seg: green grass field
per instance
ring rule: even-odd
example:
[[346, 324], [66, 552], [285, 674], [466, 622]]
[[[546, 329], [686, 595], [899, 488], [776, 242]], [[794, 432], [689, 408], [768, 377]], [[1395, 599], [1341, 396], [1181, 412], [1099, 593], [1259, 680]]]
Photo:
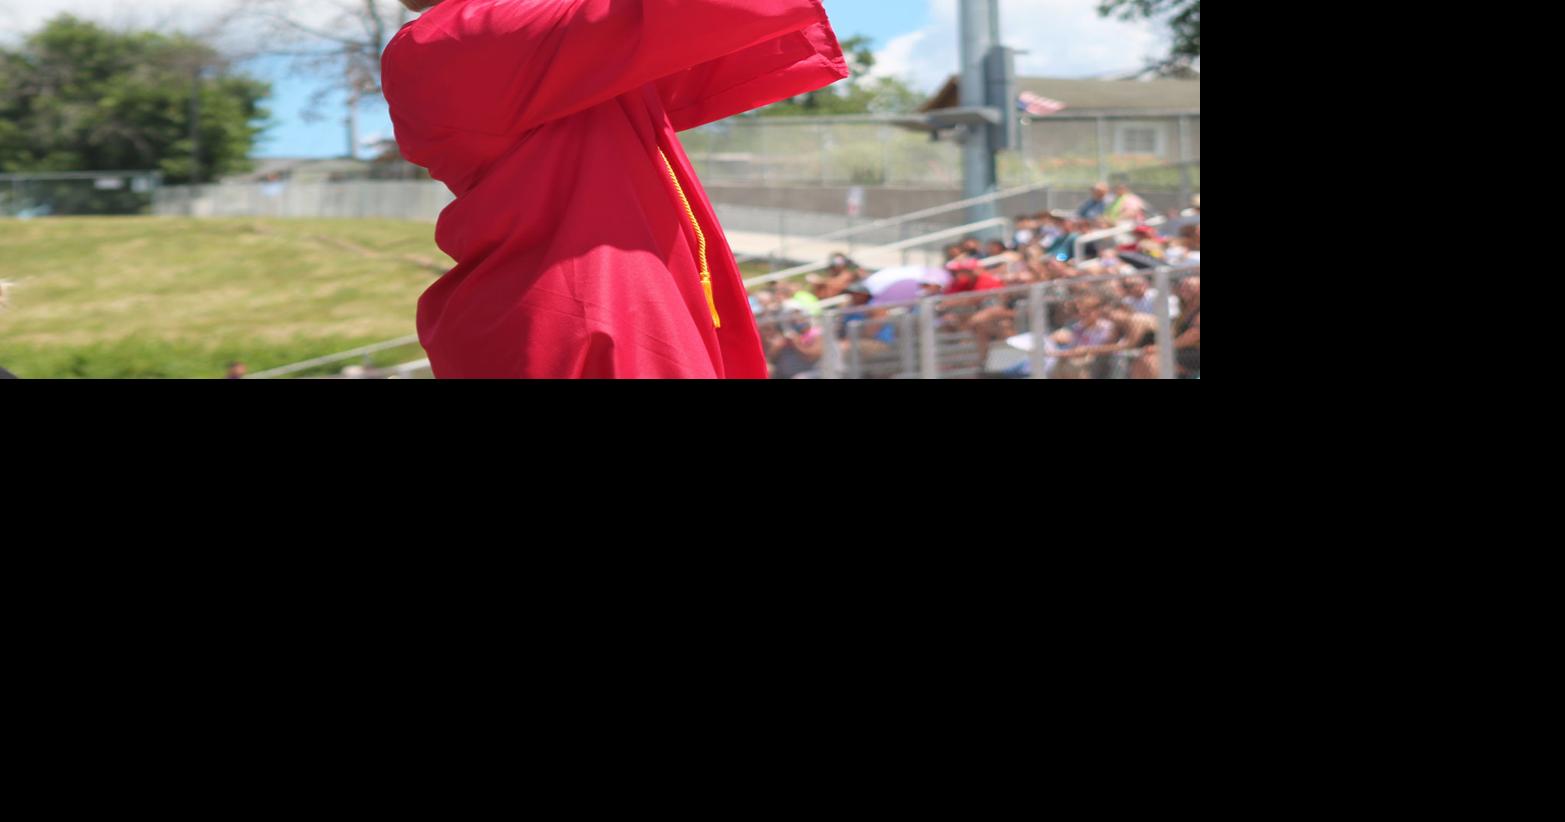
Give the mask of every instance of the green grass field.
[[[0, 364], [22, 377], [221, 377], [231, 360], [244, 360], [252, 373], [413, 333], [417, 296], [452, 264], [434, 245], [432, 224], [368, 220], [194, 219], [122, 217], [0, 220], [0, 281], [11, 281], [9, 305], [0, 312]], [[416, 345], [378, 356], [378, 363], [404, 362], [423, 356]]]

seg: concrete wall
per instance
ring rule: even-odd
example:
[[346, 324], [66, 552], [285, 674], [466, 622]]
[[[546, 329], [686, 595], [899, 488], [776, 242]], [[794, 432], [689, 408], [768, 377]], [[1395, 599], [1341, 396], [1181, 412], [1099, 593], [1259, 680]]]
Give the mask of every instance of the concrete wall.
[[225, 217], [337, 218], [374, 218], [434, 221], [442, 209], [454, 199], [441, 183], [428, 181], [355, 181], [332, 183], [294, 183], [187, 186], [175, 186], [158, 189], [153, 200], [153, 214], [166, 216]]
[[[380, 218], [433, 222], [453, 197], [441, 183], [426, 181], [363, 181], [334, 183], [182, 186], [159, 188], [153, 199], [153, 213], [166, 216], [316, 218]], [[719, 183], [705, 187], [724, 225], [731, 230], [773, 233], [798, 237], [817, 237], [864, 222], [899, 216], [962, 199], [960, 190], [951, 188], [863, 187], [864, 207], [859, 217], [848, 217], [849, 186], [764, 186]], [[1085, 187], [1034, 191], [1000, 201], [1000, 215], [1007, 217], [1058, 209], [1074, 211], [1088, 196]], [[967, 215], [960, 211], [921, 220], [916, 224], [859, 236], [853, 245], [887, 243], [967, 222]], [[1137, 189], [1159, 212], [1182, 206], [1181, 193], [1175, 189]]]

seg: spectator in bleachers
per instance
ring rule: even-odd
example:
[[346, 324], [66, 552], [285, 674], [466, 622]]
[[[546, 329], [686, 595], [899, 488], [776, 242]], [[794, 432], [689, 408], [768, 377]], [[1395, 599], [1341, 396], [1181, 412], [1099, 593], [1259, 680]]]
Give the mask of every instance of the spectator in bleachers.
[[1124, 222], [1141, 223], [1146, 220], [1148, 207], [1144, 200], [1132, 192], [1127, 184], [1119, 184], [1115, 190], [1115, 199], [1104, 216], [1112, 223], [1116, 224]]
[[1183, 309], [1174, 330], [1175, 338], [1176, 360], [1181, 376], [1200, 378], [1201, 327], [1200, 290], [1201, 282], [1199, 277], [1191, 277], [1182, 281], [1179, 287], [1180, 298], [1183, 305]]
[[[994, 342], [1016, 336], [1026, 314], [1026, 285], [1050, 283], [1047, 326], [1057, 330], [1044, 343], [1053, 376], [1065, 378], [1157, 378], [1156, 339], [1158, 299], [1165, 299], [1174, 327], [1178, 376], [1199, 379], [1200, 326], [1198, 277], [1182, 281], [1176, 289], [1182, 298], [1157, 292], [1147, 276], [1133, 276], [1135, 271], [1165, 264], [1183, 268], [1200, 266], [1200, 226], [1187, 218], [1175, 223], [1179, 236], [1170, 240], [1144, 224], [1111, 223], [1106, 216], [1061, 218], [1045, 213], [1017, 219], [1013, 245], [971, 237], [944, 247], [950, 284], [920, 281], [919, 297], [945, 296], [934, 308], [939, 326], [945, 333], [966, 332], [986, 366]], [[776, 377], [813, 373], [827, 345], [838, 344], [847, 358], [857, 340], [859, 362], [874, 371], [886, 356], [896, 360], [899, 327], [914, 327], [922, 306], [888, 309], [870, 305], [873, 298], [862, 280], [869, 274], [840, 253], [823, 274], [806, 277], [805, 286], [777, 285], [754, 289], [753, 295], [765, 305], [758, 317]], [[849, 296], [851, 305], [836, 316], [838, 330], [809, 336], [806, 319], [821, 300], [840, 299]], [[1112, 203], [1123, 220], [1146, 215], [1142, 199], [1123, 185]], [[1076, 244], [1083, 235], [1102, 232], [1106, 236], [1084, 245], [1082, 259], [1076, 259]], [[988, 293], [1010, 289], [1017, 293]]]
[[[1123, 304], [1104, 302], [1104, 313], [1113, 330], [1100, 326], [1083, 330], [1080, 323], [1057, 334], [1054, 341], [1058, 347], [1057, 360], [1064, 368], [1057, 365], [1051, 376], [1061, 379], [1119, 379], [1127, 376], [1134, 379], [1156, 378], [1155, 369], [1149, 377], [1143, 373], [1145, 358], [1139, 355], [1124, 357], [1124, 353], [1147, 348], [1155, 344], [1157, 321], [1154, 316], [1135, 312]], [[1106, 341], [1096, 345], [1088, 344], [1095, 338]]]
[[1024, 248], [1030, 244], [1037, 235], [1040, 223], [1033, 217], [1026, 215], [1022, 215], [1013, 218], [1014, 231], [1013, 231], [1011, 247], [1017, 249]]
[[1037, 235], [1038, 245], [1045, 249], [1051, 246], [1061, 236], [1066, 233], [1064, 221], [1050, 213], [1045, 212], [1037, 216], [1038, 224]]
[[833, 256], [830, 266], [826, 274], [828, 285], [825, 291], [831, 298], [845, 293], [849, 287], [860, 280], [863, 274], [858, 265], [845, 255], [840, 253]]
[[1072, 221], [1066, 221], [1064, 230], [1046, 251], [1048, 256], [1062, 262], [1072, 259], [1075, 253], [1075, 244], [1082, 234], [1090, 230], [1088, 223], [1082, 219]]
[[769, 361], [773, 364], [772, 379], [796, 379], [814, 372], [824, 353], [825, 340], [822, 328], [800, 312], [792, 312], [782, 320], [778, 331], [768, 345]]
[[[1201, 345], [1200, 322], [1200, 277], [1190, 277], [1181, 282], [1178, 289], [1183, 311], [1174, 325], [1176, 370], [1179, 377], [1186, 379], [1200, 379], [1200, 349]], [[1158, 372], [1158, 348], [1153, 346], [1146, 349], [1142, 359], [1138, 364], [1138, 374], [1147, 378], [1154, 378]]]
[[887, 319], [888, 313], [885, 309], [872, 309], [868, 307], [873, 298], [872, 292], [862, 283], [856, 283], [846, 290], [851, 299], [851, 309], [842, 316], [840, 336], [845, 355], [851, 346], [849, 325], [860, 321], [864, 324], [855, 335], [862, 356], [874, 356], [890, 352], [895, 340], [895, 329]]
[[1112, 202], [1110, 198], [1110, 187], [1105, 183], [1099, 183], [1093, 188], [1089, 199], [1077, 210], [1077, 218], [1085, 220], [1091, 220], [1105, 215]]
[[1123, 254], [1136, 254], [1152, 260], [1159, 260], [1163, 258], [1166, 252], [1164, 240], [1155, 228], [1143, 224], [1135, 229], [1133, 240], [1119, 247], [1119, 251]]
[[[1155, 289], [1150, 288], [1148, 281], [1142, 277], [1133, 277], [1123, 281], [1124, 298], [1120, 301], [1134, 312], [1139, 314], [1156, 315], [1159, 292]], [[1178, 297], [1169, 297], [1170, 317], [1177, 317], [1180, 311]]]
[[1171, 265], [1178, 266], [1200, 266], [1201, 250], [1201, 236], [1200, 223], [1183, 226], [1180, 231], [1180, 236], [1172, 242], [1165, 256], [1166, 261]]
[[977, 259], [965, 258], [948, 264], [947, 268], [953, 275], [952, 283], [945, 291], [949, 295], [997, 289], [1004, 286], [1003, 282], [986, 271]]
[[1057, 379], [1086, 379], [1101, 378], [1105, 366], [1098, 350], [1118, 341], [1119, 331], [1107, 313], [1105, 301], [1101, 297], [1093, 295], [1077, 300], [1072, 308], [1076, 318], [1065, 330], [1069, 335], [1058, 335], [1068, 343], [1058, 355], [1061, 359], [1054, 372]]

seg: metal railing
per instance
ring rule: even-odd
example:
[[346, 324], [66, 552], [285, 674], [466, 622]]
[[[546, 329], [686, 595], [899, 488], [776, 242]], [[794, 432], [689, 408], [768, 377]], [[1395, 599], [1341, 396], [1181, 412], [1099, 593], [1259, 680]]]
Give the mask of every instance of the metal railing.
[[[1053, 186], [1049, 184], [1034, 184], [995, 192], [977, 197], [957, 201], [892, 217], [868, 222], [818, 236], [797, 238], [804, 241], [827, 242], [848, 239], [862, 234], [905, 226], [918, 221], [944, 215], [979, 205], [997, 202], [1042, 191], [1049, 191]], [[785, 258], [787, 244], [783, 241], [779, 247], [766, 254], [755, 254], [747, 255], [737, 258], [740, 263], [760, 260]]]
[[[1009, 220], [1002, 218], [996, 218], [927, 234], [899, 242], [867, 249], [863, 253], [902, 251], [939, 242], [948, 239], [968, 236], [993, 228], [1005, 228], [1009, 226]], [[832, 262], [828, 262], [802, 265], [765, 275], [744, 280], [747, 289], [752, 289], [759, 286], [794, 278], [830, 268]]]
[[[1031, 379], [1050, 379], [1048, 363], [1052, 356], [1044, 342], [1050, 335], [1050, 307], [1080, 298], [1070, 293], [1074, 289], [1151, 276], [1160, 298], [1155, 301], [1157, 373], [1159, 379], [1177, 378], [1173, 311], [1169, 297], [1177, 280], [1199, 275], [1199, 267], [1161, 267], [1150, 271], [1076, 278], [1001, 289], [850, 308], [831, 308], [814, 320], [826, 339], [818, 369], [823, 379], [861, 379], [874, 376], [927, 379], [982, 375], [987, 364], [979, 361], [975, 366], [961, 362], [975, 336], [968, 331], [945, 328], [942, 321], [956, 311], [976, 307], [979, 302], [1014, 302], [1014, 313], [1033, 336], [1034, 344], [1028, 355]], [[874, 353], [880, 357], [880, 372], [870, 368], [862, 331], [867, 321], [859, 316], [873, 312], [881, 315], [877, 322], [895, 327], [894, 342]], [[1115, 352], [1109, 356], [1124, 357], [1130, 354]]]
[[325, 356], [249, 375], [245, 379], [271, 379], [290, 375], [360, 358], [366, 368], [370, 367], [371, 357], [377, 353], [418, 343], [420, 338], [416, 334], [355, 349], [337, 354]]
[[[1073, 259], [1079, 263], [1085, 261], [1086, 247], [1091, 244], [1104, 239], [1117, 239], [1133, 235], [1138, 225], [1133, 223], [1125, 222], [1108, 229], [1081, 235], [1075, 243]], [[1165, 217], [1159, 216], [1150, 219], [1141, 224], [1147, 226], [1156, 228], [1168, 222]]]

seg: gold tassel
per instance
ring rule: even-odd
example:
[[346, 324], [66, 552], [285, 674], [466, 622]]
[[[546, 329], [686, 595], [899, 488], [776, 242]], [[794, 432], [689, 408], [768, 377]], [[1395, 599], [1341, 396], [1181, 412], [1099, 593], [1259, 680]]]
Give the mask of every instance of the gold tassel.
[[698, 253], [702, 285], [711, 311], [714, 327], [721, 328], [721, 321], [716, 307], [712, 281], [707, 255], [707, 241], [690, 203], [683, 190], [673, 166], [660, 147], [659, 152], [664, 162], [671, 180], [684, 207], [698, 241]]
[[720, 329], [722, 326], [715, 302], [712, 282], [709, 272], [703, 280], [703, 288], [710, 308], [713, 321], [715, 327]]

